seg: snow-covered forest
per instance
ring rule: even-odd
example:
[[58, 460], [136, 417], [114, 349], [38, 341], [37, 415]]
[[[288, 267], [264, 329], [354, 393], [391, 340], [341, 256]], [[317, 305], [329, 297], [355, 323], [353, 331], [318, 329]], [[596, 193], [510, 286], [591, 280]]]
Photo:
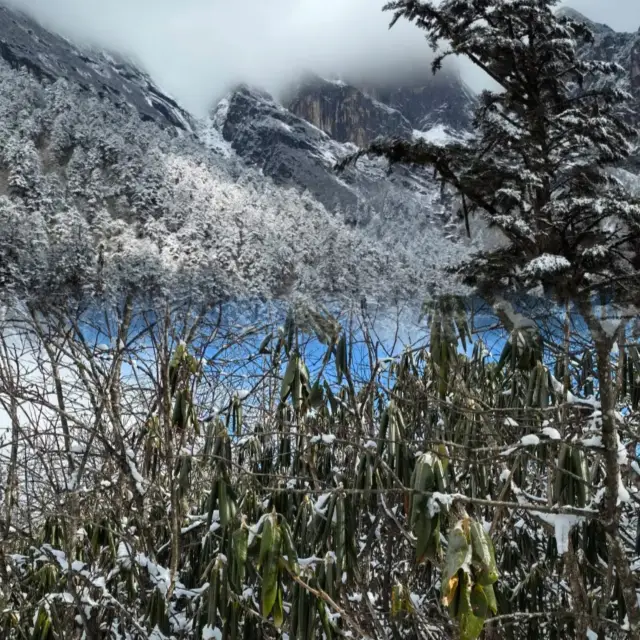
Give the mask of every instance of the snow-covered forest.
[[332, 299], [363, 295], [392, 302], [412, 296], [422, 297], [429, 288], [442, 283], [442, 269], [465, 254], [465, 246], [446, 241], [444, 231], [431, 230], [427, 238], [418, 218], [380, 219], [380, 212], [366, 228], [347, 226], [310, 196], [273, 184], [230, 154], [220, 133], [204, 122], [202, 135], [211, 151], [191, 135], [161, 130], [155, 123], [142, 122], [137, 113], [114, 109], [111, 104], [88, 96], [63, 79], [44, 86], [26, 71], [15, 71], [0, 59], [0, 226], [0, 278], [3, 294], [49, 301], [54, 297], [117, 297], [132, 290], [148, 298], [197, 296], [203, 299], [310, 297]]
[[640, 207], [636, 173], [638, 119], [623, 66], [581, 56], [593, 33], [571, 12], [556, 13], [552, 0], [395, 0], [386, 10], [423, 30], [436, 53], [434, 72], [449, 55], [465, 56], [491, 77], [496, 88], [478, 95], [473, 135], [447, 138], [380, 139], [339, 161], [335, 174], [346, 183], [361, 162], [383, 181], [382, 167], [400, 165], [434, 176], [425, 206], [447, 208], [472, 239], [455, 240], [419, 219], [406, 218], [376, 202], [366, 224], [346, 224], [341, 211], [329, 211], [309, 194], [277, 184], [236, 157], [211, 120], [165, 129], [64, 80], [49, 81], [0, 61], [0, 636], [9, 640], [321, 640], [586, 638], [592, 640], [640, 639], [640, 459]]

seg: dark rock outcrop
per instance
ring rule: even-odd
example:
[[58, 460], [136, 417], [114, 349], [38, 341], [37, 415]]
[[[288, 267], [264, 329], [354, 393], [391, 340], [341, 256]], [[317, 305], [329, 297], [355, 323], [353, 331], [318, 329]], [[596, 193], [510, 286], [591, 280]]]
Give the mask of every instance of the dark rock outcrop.
[[253, 165], [258, 167], [278, 184], [293, 185], [308, 191], [329, 209], [350, 209], [356, 207], [358, 199], [354, 192], [341, 182], [328, 165], [332, 158], [328, 157], [330, 141], [327, 135], [309, 123], [293, 114], [277, 103], [268, 93], [244, 85], [239, 87], [217, 107], [214, 118], [219, 124], [221, 133], [237, 154]]
[[351, 142], [361, 147], [365, 146], [378, 136], [411, 138], [414, 130], [426, 131], [436, 126], [442, 126], [451, 131], [467, 131], [470, 127], [475, 99], [474, 94], [454, 71], [445, 71], [434, 76], [400, 79], [395, 83], [367, 83], [360, 85], [327, 80], [311, 75], [290, 91], [284, 103], [290, 111], [312, 123], [338, 141]]
[[291, 97], [285, 101], [285, 106], [292, 112], [318, 127], [339, 142], [351, 142], [361, 147], [365, 146], [378, 136], [388, 136], [411, 137], [413, 128], [405, 116], [397, 110], [373, 98], [357, 88], [340, 81], [327, 80], [314, 75], [308, 75], [291, 93]]
[[439, 124], [454, 130], [466, 130], [470, 128], [475, 104], [475, 97], [472, 91], [463, 81], [458, 73], [452, 70], [443, 71], [433, 76], [408, 78], [392, 84], [388, 82], [375, 85], [371, 84], [364, 89], [381, 102], [402, 113], [416, 130], [425, 131]]

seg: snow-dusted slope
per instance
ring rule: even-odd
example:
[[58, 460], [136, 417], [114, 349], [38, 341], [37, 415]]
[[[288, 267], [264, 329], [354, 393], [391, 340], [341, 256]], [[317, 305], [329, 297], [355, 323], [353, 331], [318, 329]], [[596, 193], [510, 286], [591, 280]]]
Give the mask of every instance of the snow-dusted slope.
[[[152, 120], [142, 121], [135, 110], [120, 108], [65, 79], [43, 83], [27, 70], [16, 70], [0, 59], [0, 294], [32, 297], [46, 304], [73, 294], [91, 298], [133, 292], [141, 296], [217, 300], [242, 297], [310, 296], [324, 298], [365, 295], [387, 301], [421, 297], [431, 285], [443, 284], [442, 269], [464, 255], [464, 247], [444, 239], [442, 230], [415, 217], [398, 215], [393, 205], [374, 211], [368, 225], [347, 225], [342, 216], [327, 210], [312, 193], [303, 194], [298, 184], [275, 179], [252, 167], [227, 144], [212, 123], [197, 123], [198, 135], [176, 135], [173, 128], [164, 129]], [[330, 154], [333, 142], [322, 136], [327, 147], [317, 152]], [[407, 184], [408, 192], [417, 191], [419, 185]], [[212, 150], [203, 144], [205, 131]], [[426, 206], [433, 193], [424, 193]]]
[[636, 123], [640, 123], [640, 28], [634, 32], [617, 32], [605, 24], [596, 23], [571, 8], [560, 8], [559, 13], [587, 24], [594, 35], [593, 42], [583, 45], [579, 53], [586, 59], [603, 60], [619, 64], [626, 72], [618, 79], [618, 86], [632, 95], [634, 99], [631, 116]]
[[[103, 53], [83, 49], [46, 30], [20, 14], [0, 6], [0, 290], [11, 293], [63, 299], [71, 292], [90, 296], [134, 290], [143, 295], [199, 296], [204, 298], [367, 295], [390, 301], [409, 297], [418, 300], [435, 286], [448, 287], [451, 281], [442, 271], [467, 255], [474, 245], [464, 238], [463, 228], [441, 199], [439, 189], [426, 172], [397, 167], [390, 171], [382, 160], [364, 160], [340, 175], [334, 169], [335, 162], [356, 149], [352, 144], [338, 142], [261, 91], [241, 86], [215, 107], [206, 121], [195, 121], [133, 64]], [[387, 105], [366, 97], [371, 109], [371, 126], [395, 122], [411, 136], [410, 122]]]
[[396, 224], [403, 220], [412, 220], [414, 230], [434, 224], [442, 230], [448, 218], [448, 213], [441, 204], [439, 188], [427, 172], [396, 166], [390, 173], [384, 160], [364, 160], [356, 167], [339, 174], [334, 167], [337, 161], [356, 150], [353, 144], [338, 142], [308, 122], [292, 113], [264, 92], [242, 85], [224, 99], [212, 112], [211, 123], [220, 136], [209, 138], [214, 149], [221, 149], [220, 137], [243, 159], [280, 185], [297, 187], [307, 192], [328, 209], [343, 214], [348, 222], [371, 225], [374, 215], [384, 219], [387, 224]]

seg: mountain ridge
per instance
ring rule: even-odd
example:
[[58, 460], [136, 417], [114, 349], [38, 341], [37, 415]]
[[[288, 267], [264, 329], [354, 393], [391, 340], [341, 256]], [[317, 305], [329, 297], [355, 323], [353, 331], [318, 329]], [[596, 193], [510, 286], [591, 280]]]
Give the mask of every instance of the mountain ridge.
[[[333, 170], [336, 161], [379, 135], [423, 138], [440, 143], [465, 135], [474, 99], [458, 75], [446, 74], [432, 84], [420, 81], [404, 87], [347, 84], [309, 76], [280, 101], [262, 90], [240, 84], [212, 108], [209, 117], [200, 121], [186, 112], [135, 65], [109, 54], [84, 49], [36, 25], [30, 18], [0, 6], [0, 222], [8, 231], [0, 245], [0, 281], [6, 290], [50, 292], [75, 287], [95, 293], [114, 283], [160, 292], [198, 289], [214, 297], [290, 295], [297, 291], [310, 295], [374, 294], [391, 299], [422, 296], [434, 286], [462, 290], [444, 271], [477, 250], [500, 240], [475, 220], [471, 238], [429, 173], [422, 168], [388, 167], [383, 160], [364, 159], [340, 175]], [[635, 90], [635, 40], [623, 34], [614, 57], [629, 59], [629, 87]]]
[[191, 129], [192, 117], [154, 83], [148, 74], [122, 56], [78, 45], [48, 30], [25, 14], [0, 4], [0, 56], [14, 68], [24, 67], [39, 78], [52, 82], [61, 78], [71, 81], [89, 92], [112, 101], [119, 106], [127, 104], [135, 108], [143, 119], [151, 120], [162, 126], [168, 125], [187, 131]]
[[[317, 299], [376, 299], [388, 302], [423, 298], [429, 288], [447, 283], [442, 270], [470, 251], [472, 243], [464, 239], [461, 225], [449, 219], [435, 183], [425, 175], [387, 168], [383, 161], [367, 161], [339, 176], [332, 168], [338, 158], [352, 150], [290, 112], [266, 93], [246, 88], [220, 103], [203, 122], [182, 111], [162, 111], [151, 93], [161, 93], [145, 73], [103, 54], [87, 54], [59, 36], [32, 29], [30, 20], [2, 8], [0, 26], [0, 175], [0, 297], [30, 298], [41, 304], [63, 303], [71, 295], [96, 300], [132, 292], [142, 297], [197, 301], [234, 299], [259, 300], [306, 297]], [[53, 43], [49, 55], [39, 56], [44, 43]], [[80, 74], [97, 59], [93, 73]]]

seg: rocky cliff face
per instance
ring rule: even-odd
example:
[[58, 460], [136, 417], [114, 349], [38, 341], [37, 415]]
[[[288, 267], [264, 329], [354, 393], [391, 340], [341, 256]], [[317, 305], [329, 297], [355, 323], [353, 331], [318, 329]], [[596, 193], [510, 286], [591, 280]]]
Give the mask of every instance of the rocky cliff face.
[[[329, 210], [342, 213], [349, 224], [367, 223], [373, 215], [389, 216], [398, 219], [406, 216], [419, 224], [438, 224], [444, 230], [446, 214], [437, 186], [425, 170], [413, 170], [399, 166], [389, 172], [385, 161], [364, 159], [341, 174], [335, 173], [334, 164], [357, 148], [351, 143], [341, 143], [305, 119], [291, 112], [263, 91], [243, 85], [229, 94], [212, 112], [211, 123], [238, 156], [280, 185], [297, 187], [310, 194]], [[406, 124], [403, 129], [406, 135], [412, 135]], [[392, 124], [388, 122], [388, 132], [393, 134]], [[403, 118], [398, 118], [399, 128], [403, 127]]]
[[315, 76], [309, 76], [292, 90], [285, 104], [290, 111], [310, 122], [341, 142], [351, 142], [359, 146], [365, 146], [378, 136], [394, 136], [410, 138], [414, 131], [427, 131], [435, 127], [442, 127], [455, 131], [467, 130], [470, 126], [475, 99], [471, 91], [455, 72], [444, 72], [435, 76], [404, 79], [395, 84], [389, 82], [358, 85], [326, 80]]
[[365, 146], [378, 136], [392, 136], [411, 137], [413, 128], [409, 120], [399, 111], [368, 95], [356, 87], [340, 81], [333, 81], [310, 75], [305, 78], [292, 92], [291, 97], [284, 103], [290, 111], [313, 124], [339, 142], [351, 142], [359, 146]]

